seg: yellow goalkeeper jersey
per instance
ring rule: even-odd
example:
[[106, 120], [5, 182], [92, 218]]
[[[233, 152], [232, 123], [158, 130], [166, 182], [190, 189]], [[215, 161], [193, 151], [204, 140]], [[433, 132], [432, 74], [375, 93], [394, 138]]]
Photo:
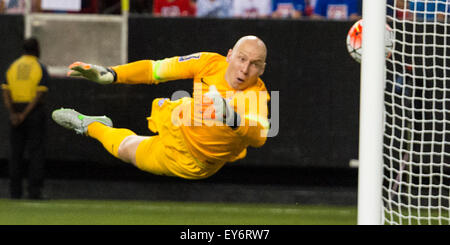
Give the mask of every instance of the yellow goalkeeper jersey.
[[[216, 164], [235, 161], [246, 156], [246, 150], [248, 146], [259, 147], [265, 143], [269, 126], [267, 104], [270, 98], [264, 83], [258, 78], [257, 83], [241, 91], [236, 90], [229, 86], [225, 78], [225, 74], [228, 64], [225, 57], [215, 53], [202, 52], [186, 56], [178, 56], [161, 60], [143, 60], [113, 67], [117, 75], [117, 83], [136, 84], [140, 83], [153, 84], [174, 80], [185, 79], [193, 79], [194, 85], [193, 98], [183, 98], [177, 111], [173, 108], [171, 113], [180, 119], [171, 121], [174, 125], [178, 123], [187, 146], [192, 155], [203, 163]], [[241, 118], [240, 126], [234, 129], [211, 119], [206, 118], [200, 113], [203, 96], [209, 90], [209, 85], [215, 85], [220, 94], [230, 103]]]

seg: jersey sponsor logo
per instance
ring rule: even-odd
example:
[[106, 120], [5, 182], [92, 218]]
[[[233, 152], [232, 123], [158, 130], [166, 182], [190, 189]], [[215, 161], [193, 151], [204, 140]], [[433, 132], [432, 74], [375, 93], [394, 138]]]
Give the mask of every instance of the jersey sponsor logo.
[[200, 58], [200, 54], [192, 54], [194, 55], [181, 56], [178, 61], [181, 62], [186, 61], [192, 59], [198, 59]]

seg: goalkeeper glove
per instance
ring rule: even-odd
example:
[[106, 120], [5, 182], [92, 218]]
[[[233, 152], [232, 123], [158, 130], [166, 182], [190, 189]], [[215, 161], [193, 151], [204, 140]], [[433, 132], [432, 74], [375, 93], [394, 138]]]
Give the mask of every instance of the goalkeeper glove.
[[221, 121], [228, 126], [229, 126], [234, 129], [238, 127], [240, 123], [240, 115], [234, 111], [234, 110], [224, 98], [219, 93], [214, 85], [211, 85], [208, 92], [203, 95], [205, 96], [211, 100], [209, 104], [212, 104], [214, 107], [214, 113], [213, 115], [215, 120]]
[[83, 77], [94, 82], [104, 85], [106, 84], [110, 84], [116, 81], [117, 76], [114, 70], [101, 66], [83, 63], [78, 61], [79, 62], [75, 62], [69, 66], [70, 71], [68, 73], [69, 76], [76, 77]]

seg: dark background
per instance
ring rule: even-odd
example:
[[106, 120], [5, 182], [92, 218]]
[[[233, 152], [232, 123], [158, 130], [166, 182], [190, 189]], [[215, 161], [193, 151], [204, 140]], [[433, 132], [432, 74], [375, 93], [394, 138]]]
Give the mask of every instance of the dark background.
[[[277, 136], [269, 138], [262, 148], [249, 148], [247, 158], [228, 165], [208, 181], [244, 181], [270, 183], [302, 183], [317, 185], [338, 183], [356, 186], [356, 169], [350, 169], [348, 165], [350, 159], [357, 159], [358, 150], [359, 90], [359, 65], [348, 55], [345, 42], [347, 31], [354, 22], [337, 22], [302, 20], [252, 20], [172, 18], [164, 19], [131, 15], [129, 21], [129, 62], [144, 59], [157, 59], [203, 51], [215, 52], [225, 55], [239, 37], [246, 35], [256, 35], [265, 41], [268, 48], [267, 67], [263, 78], [269, 91], [279, 91], [279, 128]], [[162, 178], [141, 172], [121, 162], [108, 154], [98, 142], [87, 137], [78, 135], [55, 124], [51, 119], [51, 111], [61, 107], [74, 108], [87, 115], [106, 115], [112, 118], [115, 127], [129, 128], [138, 134], [149, 135], [146, 118], [150, 113], [152, 99], [159, 97], [170, 97], [177, 89], [192, 92], [192, 81], [176, 81], [158, 85], [119, 85], [103, 86], [79, 79], [54, 78], [50, 81], [46, 107], [48, 112], [47, 133], [47, 174], [49, 178], [96, 178], [158, 180]], [[9, 64], [20, 55], [23, 36], [23, 16], [0, 15], [0, 73], [4, 74]], [[8, 138], [8, 118], [2, 102], [0, 109], [0, 176], [7, 177]]]

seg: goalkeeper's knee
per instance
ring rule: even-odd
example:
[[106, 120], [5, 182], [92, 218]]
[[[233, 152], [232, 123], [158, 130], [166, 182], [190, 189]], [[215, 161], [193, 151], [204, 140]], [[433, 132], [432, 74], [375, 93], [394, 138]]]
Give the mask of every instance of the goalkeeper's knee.
[[132, 163], [136, 166], [136, 153], [138, 145], [145, 139], [150, 138], [148, 137], [133, 135], [131, 135], [123, 139], [118, 148], [118, 158], [125, 162]]

